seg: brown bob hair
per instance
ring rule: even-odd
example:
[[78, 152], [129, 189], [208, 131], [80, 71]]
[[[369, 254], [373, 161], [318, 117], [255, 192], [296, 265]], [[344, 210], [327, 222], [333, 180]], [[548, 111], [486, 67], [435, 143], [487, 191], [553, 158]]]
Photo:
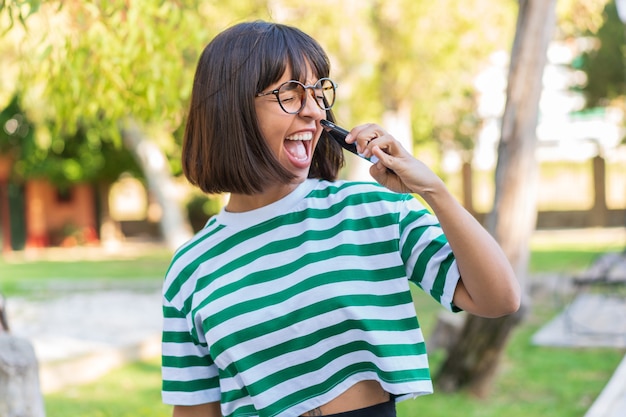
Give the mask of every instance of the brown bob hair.
[[[330, 70], [329, 59], [321, 47], [313, 38], [294, 27], [260, 21], [236, 24], [217, 35], [206, 47], [200, 57], [196, 70], [182, 151], [182, 163], [183, 171], [188, 180], [206, 193], [229, 192], [247, 194], [259, 193], [269, 184], [277, 182], [288, 184], [294, 176], [282, 167], [267, 145], [260, 131], [254, 104], [255, 95], [280, 79], [287, 69], [291, 70], [293, 79], [304, 81], [308, 64], [319, 78], [328, 77]], [[313, 156], [308, 178], [335, 179], [344, 163], [342, 148], [323, 131]], [[334, 122], [332, 111], [327, 111], [326, 118]]]

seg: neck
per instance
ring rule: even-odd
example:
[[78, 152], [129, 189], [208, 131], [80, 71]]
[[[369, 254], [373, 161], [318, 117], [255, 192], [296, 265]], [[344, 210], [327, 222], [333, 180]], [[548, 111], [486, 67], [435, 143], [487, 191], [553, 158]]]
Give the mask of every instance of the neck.
[[254, 194], [245, 194], [231, 193], [229, 200], [225, 208], [229, 212], [234, 212], [234, 213], [251, 211], [271, 204], [283, 198], [297, 188], [298, 184], [285, 184], [278, 186], [273, 186], [260, 193]]

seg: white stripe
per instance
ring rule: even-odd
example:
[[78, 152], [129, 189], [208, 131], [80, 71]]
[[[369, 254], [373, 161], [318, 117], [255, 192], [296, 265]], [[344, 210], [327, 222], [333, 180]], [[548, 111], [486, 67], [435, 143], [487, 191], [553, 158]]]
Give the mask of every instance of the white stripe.
[[[275, 371], [302, 364], [319, 357], [335, 347], [341, 346], [354, 341], [365, 340], [373, 344], [387, 344], [390, 340], [399, 345], [415, 345], [424, 341], [421, 332], [411, 331], [363, 331], [359, 329], [353, 329], [341, 334], [320, 341], [308, 348], [299, 351], [289, 352], [257, 365], [240, 373], [240, 377], [244, 380], [246, 385], [250, 385], [266, 377]], [[405, 370], [408, 362], [418, 368], [426, 366], [427, 362], [423, 361], [422, 355], [410, 355], [412, 356], [384, 357], [384, 362], [389, 366], [383, 370], [390, 371]], [[229, 378], [221, 380], [224, 391], [240, 389], [240, 381]], [[380, 358], [371, 354], [370, 358], [374, 363], [379, 364]], [[420, 359], [414, 363], [416, 358]], [[333, 373], [339, 370], [335, 369]]]
[[[278, 318], [285, 320], [284, 327], [231, 347], [215, 361], [223, 368], [251, 354], [312, 333], [322, 328], [338, 325], [349, 318], [360, 320], [367, 318], [395, 321], [416, 316], [412, 302], [392, 307], [350, 306], [329, 312], [321, 311], [317, 316], [295, 323], [286, 323], [289, 312], [335, 297], [362, 294], [376, 296], [410, 291], [406, 277], [380, 282], [353, 281], [325, 283], [299, 294], [290, 293], [295, 285], [329, 271], [338, 273], [350, 269], [370, 270], [402, 266], [402, 260], [397, 252], [368, 257], [354, 256], [331, 257], [318, 263], [303, 266], [295, 272], [268, 282], [241, 288], [241, 278], [267, 269], [268, 265], [298, 265], [303, 254], [330, 249], [342, 244], [393, 243], [399, 238], [401, 247], [405, 246], [406, 235], [398, 237], [399, 225], [355, 231], [342, 230], [334, 237], [320, 241], [307, 241], [299, 247], [243, 262], [244, 256], [272, 242], [293, 237], [304, 231], [322, 231], [330, 229], [346, 219], [361, 219], [388, 213], [401, 216], [410, 211], [425, 209], [417, 200], [401, 201], [378, 201], [351, 206], [344, 200], [353, 196], [360, 200], [359, 193], [388, 193], [384, 189], [367, 184], [350, 186], [327, 197], [304, 199], [302, 193], [309, 193], [315, 186], [319, 190], [341, 184], [308, 179], [305, 187], [265, 209], [242, 215], [229, 213], [222, 219], [229, 225], [201, 242], [197, 241], [211, 231], [206, 230], [187, 245], [187, 252], [179, 256], [166, 278], [164, 291], [176, 280], [184, 281], [172, 304], [181, 311], [184, 302], [191, 301], [194, 310], [205, 300], [211, 300], [211, 304], [200, 308], [195, 317], [164, 320], [164, 331], [189, 332], [189, 325], [202, 333], [202, 319], [210, 320], [218, 312], [247, 301], [274, 297], [283, 291], [292, 298], [275, 305], [237, 316], [237, 312], [210, 330], [209, 340], [219, 340], [239, 330]], [[408, 331], [362, 331], [346, 327], [344, 333], [321, 341], [312, 341], [313, 345], [298, 352], [286, 352], [241, 372], [234, 378], [221, 381], [224, 391], [260, 381], [270, 374], [320, 356], [333, 347], [355, 340], [365, 339], [370, 344], [395, 343], [423, 343], [423, 337], [416, 322], [415, 328]], [[258, 409], [270, 406], [278, 400], [305, 388], [323, 382], [331, 375], [355, 362], [370, 361], [387, 371], [427, 368], [426, 354], [378, 358], [370, 352], [361, 351], [333, 359], [319, 372], [308, 372], [281, 383], [275, 387], [260, 387], [268, 390], [255, 399], [248, 397], [223, 406], [227, 415], [237, 408], [255, 402]], [[277, 217], [279, 225], [282, 213], [294, 214], [297, 210], [314, 209], [326, 210], [335, 203], [342, 211], [322, 219], [308, 218], [299, 223], [282, 226], [239, 242], [236, 246], [202, 264], [189, 277], [178, 276], [188, 264], [195, 262], [208, 251], [246, 227]], [[283, 411], [281, 415], [297, 415], [309, 409], [303, 408], [322, 399], [330, 400], [359, 379], [376, 377], [373, 372], [347, 376], [345, 382], [329, 389], [325, 394]], [[179, 381], [191, 381], [217, 375], [217, 367], [191, 367], [180, 369], [164, 367], [164, 376]], [[218, 400], [219, 389], [188, 393], [163, 393], [173, 403], [189, 405]], [[208, 353], [204, 347], [189, 343], [163, 343], [163, 355], [174, 357], [195, 356], [202, 357]], [[431, 381], [387, 383], [383, 387], [396, 394], [432, 392]], [[429, 227], [415, 247], [407, 268], [412, 272], [414, 263], [430, 239], [442, 232], [438, 226]], [[450, 251], [445, 247], [427, 266], [427, 275], [433, 276], [424, 282], [431, 287], [442, 260]], [[445, 305], [454, 293], [456, 265], [452, 265], [441, 302]], [[409, 228], [433, 225], [438, 220], [427, 214], [415, 220]], [[231, 267], [235, 264], [237, 270], [214, 279], [213, 274], [224, 265]], [[210, 275], [212, 281], [194, 295], [198, 279]], [[213, 292], [234, 283], [232, 291], [216, 299]], [[213, 228], [221, 227], [219, 215]], [[251, 336], [258, 330], [250, 328]]]
[[188, 322], [187, 319], [181, 318], [163, 317], [163, 328], [170, 332], [183, 332], [187, 333], [189, 330]]
[[[252, 399], [249, 395], [245, 397], [239, 398], [237, 400], [229, 402], [225, 402], [221, 404], [223, 410], [225, 415], [229, 415], [233, 413], [236, 409], [248, 406], [253, 404]], [[246, 417], [253, 417], [257, 415], [251, 415], [246, 414]]]
[[443, 306], [449, 310], [452, 309], [454, 293], [455, 293], [457, 285], [461, 278], [457, 263], [455, 259], [452, 263], [447, 273], [446, 278], [444, 289], [444, 293], [440, 301]]
[[[294, 392], [296, 387], [303, 388], [323, 383], [338, 370], [343, 368], [346, 363], [355, 363], [368, 361], [375, 363], [379, 366], [383, 364], [378, 363], [375, 356], [369, 352], [365, 351], [356, 351], [337, 358], [329, 363], [322, 370], [300, 375], [297, 377], [283, 382], [268, 389], [261, 398], [255, 400], [259, 408], [264, 408], [283, 398], [286, 392]], [[427, 364], [425, 355], [418, 356], [397, 358], [405, 363], [412, 363]], [[381, 371], [392, 371], [395, 369], [387, 368]], [[374, 377], [375, 373], [371, 371], [371, 376]]]
[[[175, 261], [171, 264], [163, 286], [164, 289], [168, 289], [176, 278], [181, 274], [182, 270], [190, 264], [196, 261], [206, 250], [205, 242], [213, 237], [208, 238], [204, 238], [208, 235], [214, 233], [214, 230], [219, 226], [216, 222], [211, 229], [203, 229], [190, 240], [178, 249], [174, 255]], [[184, 254], [179, 255], [183, 250], [187, 250]]]
[[[273, 296], [278, 293], [285, 291], [313, 277], [331, 272], [341, 274], [342, 269], [358, 265], [359, 269], [370, 270], [400, 266], [400, 259], [396, 253], [364, 257], [360, 256], [340, 256], [328, 259], [324, 259], [319, 262], [307, 264], [290, 274], [265, 282], [240, 288], [224, 295], [218, 299], [212, 301], [210, 307], [211, 311], [219, 312], [232, 306], [249, 301]], [[407, 288], [406, 277], [399, 281], [366, 282], [369, 289], [379, 295], [395, 293]], [[328, 299], [328, 293], [314, 289], [306, 293], [311, 304], [319, 300]], [[352, 281], [347, 284], [343, 282], [334, 283], [335, 285], [349, 287], [341, 290], [337, 295], [349, 294], [353, 287], [362, 286], [361, 282]], [[232, 322], [221, 323], [225, 326], [230, 326], [228, 332], [232, 331]], [[271, 264], [274, 260], [263, 258], [263, 263]], [[335, 290], [335, 288], [325, 288], [324, 291]], [[202, 295], [198, 295], [197, 300], [204, 299]], [[222, 334], [216, 326], [220, 339]], [[361, 291], [356, 294], [368, 294]], [[228, 274], [230, 279], [235, 275]], [[203, 311], [203, 315], [211, 313]], [[237, 316], [232, 320], [240, 320]]]
[[[417, 265], [418, 259], [422, 252], [428, 245], [430, 241], [440, 236], [442, 233], [441, 229], [437, 228], [428, 228], [420, 237], [416, 245], [419, 250], [412, 250], [411, 255], [407, 261], [406, 266], [408, 276], [411, 277], [414, 273], [415, 266]], [[439, 264], [429, 261], [425, 269], [423, 277], [421, 277], [420, 285], [427, 293], [431, 290], [437, 273]]]
[[203, 349], [201, 347], [190, 342], [186, 343], [170, 342], [163, 342], [162, 345], [162, 355], [172, 357], [183, 357], [190, 356], [203, 357], [208, 353]]
[[[221, 266], [240, 263], [240, 267], [222, 275], [197, 292], [193, 299], [202, 300], [209, 298], [216, 289], [235, 283], [240, 280], [242, 276], [265, 270], [268, 265], [274, 266], [280, 266], [296, 260], [305, 255], [332, 248], [342, 244], [357, 244], [361, 245], [386, 241], [397, 234], [397, 226], [393, 225], [372, 230], [356, 231], [344, 230], [328, 239], [316, 241], [307, 241], [298, 247], [283, 251], [269, 254], [265, 256], [246, 263], [238, 260], [244, 255], [256, 251], [274, 240], [279, 236], [285, 240], [292, 238], [296, 235], [301, 233], [301, 229], [288, 226], [272, 230], [267, 233], [244, 241], [225, 254], [218, 256], [203, 264], [199, 267], [197, 273], [199, 277], [211, 274]], [[320, 224], [327, 223], [328, 219], [321, 220], [315, 219], [306, 222], [302, 228], [309, 231], [322, 231], [330, 229], [336, 225]], [[230, 305], [231, 301], [221, 300], [221, 305]], [[335, 264], [330, 263], [325, 270], [330, 270]], [[185, 286], [185, 293], [192, 288]], [[215, 306], [218, 310], [225, 307]], [[397, 261], [401, 261], [398, 256]]]
[[[233, 317], [211, 328], [207, 334], [207, 340], [212, 341], [219, 340], [231, 334], [234, 328], [241, 328], [243, 322], [247, 328], [264, 323], [275, 318], [276, 312], [284, 313], [292, 311], [296, 308], [303, 308], [331, 298], [352, 295], [387, 295], [407, 290], [408, 284], [405, 277], [382, 282], [373, 282], [361, 281], [344, 283], [340, 282], [317, 286], [303, 293], [295, 300], [291, 298], [277, 304]], [[394, 312], [394, 308], [382, 307], [363, 306], [355, 307], [352, 311], [358, 314], [360, 318], [366, 317], [388, 319], [384, 316]], [[334, 319], [332, 324], [345, 320], [344, 316], [334, 310], [318, 317], [314, 323], [310, 319], [298, 323], [299, 326], [311, 325], [309, 327], [314, 329], [319, 327], [319, 323], [324, 322], [322, 317], [328, 316], [327, 320]], [[271, 346], [293, 338], [293, 329], [286, 328], [282, 329], [285, 338], [277, 338], [279, 334], [273, 334], [268, 346]], [[271, 287], [271, 283], [252, 287], [250, 295], [264, 292], [263, 287]], [[407, 317], [403, 310], [402, 319]], [[246, 345], [246, 341], [238, 345]], [[254, 351], [261, 349], [259, 345]], [[216, 307], [210, 306], [212, 311]], [[284, 280], [290, 280], [287, 276]], [[412, 310], [412, 316], [416, 312]], [[199, 312], [204, 316], [205, 312]], [[233, 302], [237, 302], [236, 297]], [[402, 311], [400, 307], [397, 311]]]
[[[324, 313], [297, 323], [298, 329], [298, 334], [305, 335], [313, 333], [321, 327], [319, 323], [324, 323], [324, 327], [329, 327], [338, 325], [345, 320], [353, 318], [361, 318], [365, 317], [391, 321], [404, 319], [415, 315], [414, 309], [412, 304], [406, 304], [395, 309], [383, 307], [375, 307], [369, 306], [355, 307]], [[232, 362], [230, 358], [242, 358], [254, 353], [294, 339], [294, 329], [290, 327], [286, 327], [273, 332], [268, 333], [233, 346], [226, 352], [213, 359], [222, 368], [229, 366]], [[421, 338], [417, 336], [416, 342]]]
[[219, 394], [220, 396], [219, 390], [211, 389], [188, 393], [178, 391], [174, 392], [162, 391], [162, 399], [163, 403], [173, 405], [197, 405], [220, 400]]
[[170, 367], [162, 366], [162, 378], [166, 381], [171, 381], [188, 382], [197, 380], [200, 376], [203, 378], [212, 378], [218, 375], [218, 372], [216, 367], [199, 366], [182, 368]]

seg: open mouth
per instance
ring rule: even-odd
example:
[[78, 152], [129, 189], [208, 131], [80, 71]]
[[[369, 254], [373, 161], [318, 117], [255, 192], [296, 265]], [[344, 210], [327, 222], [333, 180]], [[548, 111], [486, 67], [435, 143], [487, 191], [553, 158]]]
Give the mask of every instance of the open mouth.
[[312, 132], [301, 132], [287, 137], [284, 143], [284, 147], [287, 153], [293, 161], [298, 162], [307, 162], [309, 158], [313, 134]]

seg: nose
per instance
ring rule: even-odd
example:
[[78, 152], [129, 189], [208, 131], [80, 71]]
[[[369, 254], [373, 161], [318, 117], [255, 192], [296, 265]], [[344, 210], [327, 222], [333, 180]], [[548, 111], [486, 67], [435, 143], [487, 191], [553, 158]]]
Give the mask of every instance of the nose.
[[299, 115], [306, 117], [311, 117], [315, 119], [320, 119], [325, 117], [325, 112], [318, 104], [316, 100], [315, 91], [313, 88], [307, 88], [305, 91], [305, 95], [304, 99], [305, 101], [303, 109], [300, 111]]

